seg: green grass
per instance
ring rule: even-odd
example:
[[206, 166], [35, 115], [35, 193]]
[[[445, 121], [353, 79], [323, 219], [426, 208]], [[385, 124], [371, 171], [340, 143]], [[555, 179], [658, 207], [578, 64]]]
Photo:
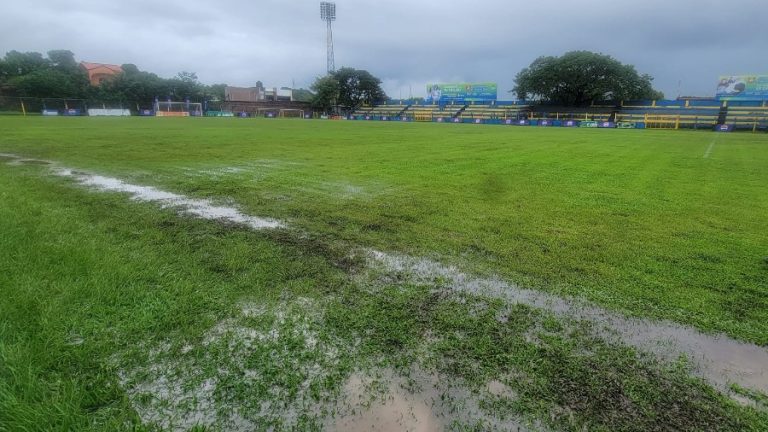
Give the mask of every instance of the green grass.
[[[763, 189], [768, 180], [768, 136], [747, 134], [721, 135], [709, 159], [702, 158], [714, 135], [707, 133], [549, 129], [343, 122], [247, 121], [212, 119], [179, 120], [137, 119], [1, 119], [0, 150], [56, 160], [66, 164], [198, 196], [231, 197], [251, 213], [287, 219], [311, 232], [327, 234], [362, 245], [420, 255], [455, 258], [463, 264], [503, 275], [524, 285], [562, 294], [582, 296], [603, 305], [638, 315], [665, 318], [768, 346], [767, 232], [764, 227], [768, 198]], [[182, 169], [215, 169], [225, 167], [245, 167], [245, 172], [216, 176], [188, 176]], [[266, 160], [274, 163], [262, 169], [247, 164]]]
[[[120, 373], [160, 363], [198, 383], [215, 376], [219, 381], [216, 407], [244, 406], [254, 418], [260, 401], [277, 400], [285, 406], [334, 398], [352, 369], [386, 367], [405, 372], [415, 361], [479, 389], [491, 378], [503, 377], [519, 396], [517, 400], [486, 400], [485, 407], [493, 415], [538, 419], [557, 429], [634, 430], [760, 430], [768, 426], [766, 413], [738, 406], [688, 374], [685, 364], [668, 365], [626, 347], [596, 339], [587, 324], [563, 321], [542, 310], [514, 307], [507, 321], [494, 319], [506, 307], [496, 301], [459, 295], [436, 296], [430, 287], [373, 279], [374, 290], [348, 277], [359, 263], [345, 261], [349, 245], [430, 257], [481, 274], [497, 274], [521, 285], [564, 295], [582, 296], [602, 306], [638, 316], [668, 319], [768, 346], [768, 243], [764, 215], [768, 213], [768, 136], [745, 134], [719, 135], [709, 158], [702, 157], [716, 135], [700, 132], [612, 131], [347, 122], [185, 119], [0, 118], [0, 151], [53, 160], [64, 165], [194, 196], [233, 200], [247, 213], [281, 219], [309, 235], [256, 231], [183, 217], [152, 205], [128, 201], [121, 194], [94, 194], [61, 179], [46, 176], [44, 166], [0, 166], [0, 288], [0, 430], [112, 430], [140, 424]], [[244, 327], [265, 331], [276, 326], [285, 330], [267, 352], [237, 345], [234, 333], [218, 345], [205, 345], [209, 329], [238, 313], [242, 301], [255, 302], [268, 310], [261, 318], [238, 317]], [[222, 375], [216, 369], [218, 365], [262, 371], [261, 381], [245, 382], [243, 370]], [[286, 306], [309, 299], [321, 318], [305, 320], [312, 313]], [[277, 415], [254, 420], [259, 427], [288, 427]], [[321, 427], [318, 419], [306, 414], [293, 427]], [[289, 330], [306, 328], [320, 343], [309, 345], [306, 335]], [[321, 364], [321, 377], [309, 376], [306, 366]], [[296, 390], [310, 379], [310, 397]], [[329, 346], [340, 353], [327, 363]]]

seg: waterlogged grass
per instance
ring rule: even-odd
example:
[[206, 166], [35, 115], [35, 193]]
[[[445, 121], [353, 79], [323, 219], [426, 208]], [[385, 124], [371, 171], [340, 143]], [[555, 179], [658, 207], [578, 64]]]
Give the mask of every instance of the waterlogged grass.
[[[713, 134], [564, 130], [424, 125], [206, 119], [0, 119], [0, 151], [54, 160], [62, 164], [195, 196], [234, 201], [249, 214], [282, 219], [298, 229], [256, 232], [237, 226], [193, 219], [115, 194], [95, 194], [64, 179], [46, 175], [46, 166], [0, 164], [0, 290], [0, 430], [104, 430], [191, 427], [197, 422], [215, 429], [321, 429], [341, 410], [337, 403], [351, 373], [387, 369], [408, 376], [417, 365], [471, 390], [489, 418], [562, 430], [766, 430], [768, 418], [764, 410], [740, 406], [690, 375], [685, 360], [669, 365], [619, 344], [599, 339], [589, 324], [564, 320], [542, 310], [441, 290], [441, 280], [425, 286], [368, 270], [348, 252], [355, 247], [370, 247], [438, 258], [481, 273], [495, 273], [527, 286], [586, 297], [605, 306], [644, 316], [663, 317], [766, 345], [766, 235], [760, 224], [768, 205], [763, 190], [768, 152], [766, 136], [722, 134], [708, 159], [702, 158]], [[495, 425], [457, 413], [449, 427], [484, 430]], [[509, 390], [502, 396], [485, 391], [492, 380]], [[741, 391], [761, 405], [761, 396]]]
[[709, 157], [703, 157], [716, 134], [701, 132], [618, 131], [460, 126], [452, 125], [222, 119], [98, 119], [0, 118], [0, 150], [56, 160], [66, 164], [197, 196], [232, 198], [250, 213], [286, 219], [312, 233], [322, 233], [358, 244], [420, 256], [435, 255], [484, 272], [498, 273], [520, 284], [562, 294], [576, 295], [631, 314], [669, 319], [764, 345], [768, 345], [768, 254], [764, 215], [768, 213], [768, 196], [763, 192], [768, 179], [768, 136], [761, 134], [719, 135]]

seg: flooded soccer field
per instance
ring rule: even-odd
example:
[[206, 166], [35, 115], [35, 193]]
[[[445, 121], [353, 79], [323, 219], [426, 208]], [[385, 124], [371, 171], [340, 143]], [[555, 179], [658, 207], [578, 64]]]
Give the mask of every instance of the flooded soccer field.
[[0, 248], [0, 282], [5, 296], [0, 300], [0, 430], [90, 429], [239, 430], [765, 430], [768, 426], [768, 234], [764, 227], [768, 207], [768, 135], [713, 132], [582, 130], [493, 126], [238, 119], [178, 119], [0, 118]]

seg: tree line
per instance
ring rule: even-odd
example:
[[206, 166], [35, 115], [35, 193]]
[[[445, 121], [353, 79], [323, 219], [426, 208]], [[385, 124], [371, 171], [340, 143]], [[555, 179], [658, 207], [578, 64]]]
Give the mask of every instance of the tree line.
[[[625, 100], [664, 99], [664, 94], [652, 87], [653, 76], [638, 73], [634, 66], [623, 64], [611, 56], [587, 51], [571, 51], [559, 57], [549, 56], [539, 57], [515, 76], [515, 87], [509, 92], [515, 94], [518, 99], [534, 102], [573, 106], [585, 105], [595, 102], [617, 102]], [[338, 107], [353, 109], [363, 104], [372, 105], [386, 101], [387, 97], [381, 87], [381, 81], [367, 71], [350, 68], [343, 68], [324, 77], [318, 77], [311, 88], [316, 92], [312, 102], [316, 108], [329, 112]]]
[[[141, 70], [134, 64], [121, 65], [123, 72], [97, 86], [91, 86], [86, 73], [69, 50], [51, 50], [45, 56], [36, 52], [9, 51], [0, 61], [0, 96], [82, 99], [103, 102], [118, 102], [132, 106], [137, 105], [146, 106], [156, 97], [178, 101], [224, 100], [226, 84], [202, 85], [194, 72], [180, 72], [172, 78], [163, 78], [153, 73]], [[653, 88], [651, 75], [638, 73], [632, 65], [625, 65], [610, 56], [586, 51], [571, 51], [559, 57], [547, 56], [538, 58], [516, 75], [515, 86], [511, 91], [520, 99], [571, 106], [594, 102], [645, 99], [663, 99], [663, 94]], [[384, 102], [388, 97], [381, 87], [381, 80], [366, 70], [344, 67], [330, 74], [317, 78], [311, 86], [311, 91], [299, 90], [302, 99], [311, 102], [314, 108], [327, 112], [354, 109], [364, 104], [373, 105]]]
[[143, 106], [151, 103], [156, 97], [178, 101], [182, 101], [188, 98], [193, 101], [212, 100], [223, 100], [226, 84], [205, 85], [199, 82], [197, 75], [193, 72], [181, 72], [171, 78], [163, 78], [153, 73], [139, 70], [138, 66], [131, 64], [121, 64], [123, 72], [97, 86], [91, 86], [87, 73], [79, 65], [71, 51], [67, 50], [51, 50], [45, 56], [37, 52], [27, 52], [9, 51], [0, 61], [0, 96], [80, 99], [103, 102], [118, 102], [132, 106], [137, 104]]

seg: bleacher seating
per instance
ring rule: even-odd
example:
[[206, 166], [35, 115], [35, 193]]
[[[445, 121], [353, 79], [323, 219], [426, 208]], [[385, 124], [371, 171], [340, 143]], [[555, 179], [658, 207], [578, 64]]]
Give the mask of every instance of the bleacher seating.
[[737, 129], [768, 130], [768, 107], [759, 107], [735, 106], [733, 107], [728, 107], [726, 119], [726, 124], [732, 125]]
[[717, 124], [720, 110], [720, 107], [683, 107], [673, 108], [669, 106], [648, 106], [644, 107], [640, 106], [624, 106], [616, 116], [616, 122], [627, 122], [644, 123], [650, 127], [654, 127], [655, 125], [667, 127], [673, 125], [675, 129], [682, 128], [711, 128]]
[[649, 128], [664, 128], [675, 129], [686, 128], [697, 129], [714, 127], [718, 122], [721, 107], [719, 101], [712, 99], [704, 100], [667, 100], [645, 101], [629, 101], [623, 102], [616, 116], [616, 122], [642, 123]]
[[435, 121], [439, 119], [459, 119], [463, 122], [483, 121], [491, 123], [504, 120], [565, 120], [632, 123], [651, 128], [689, 129], [710, 129], [722, 122], [733, 126], [737, 129], [768, 130], [768, 102], [740, 101], [721, 102], [715, 99], [693, 99], [689, 100], [629, 101], [620, 104], [602, 103], [578, 108], [547, 105], [530, 106], [514, 101], [500, 101], [489, 104], [460, 104], [438, 105], [405, 101], [391, 101], [387, 104], [370, 107], [362, 107], [355, 111], [355, 116], [367, 116], [371, 118], [394, 117], [418, 121]]
[[496, 120], [517, 119], [530, 118], [530, 107], [527, 105], [488, 105], [470, 104], [459, 114], [459, 118], [466, 119]]

